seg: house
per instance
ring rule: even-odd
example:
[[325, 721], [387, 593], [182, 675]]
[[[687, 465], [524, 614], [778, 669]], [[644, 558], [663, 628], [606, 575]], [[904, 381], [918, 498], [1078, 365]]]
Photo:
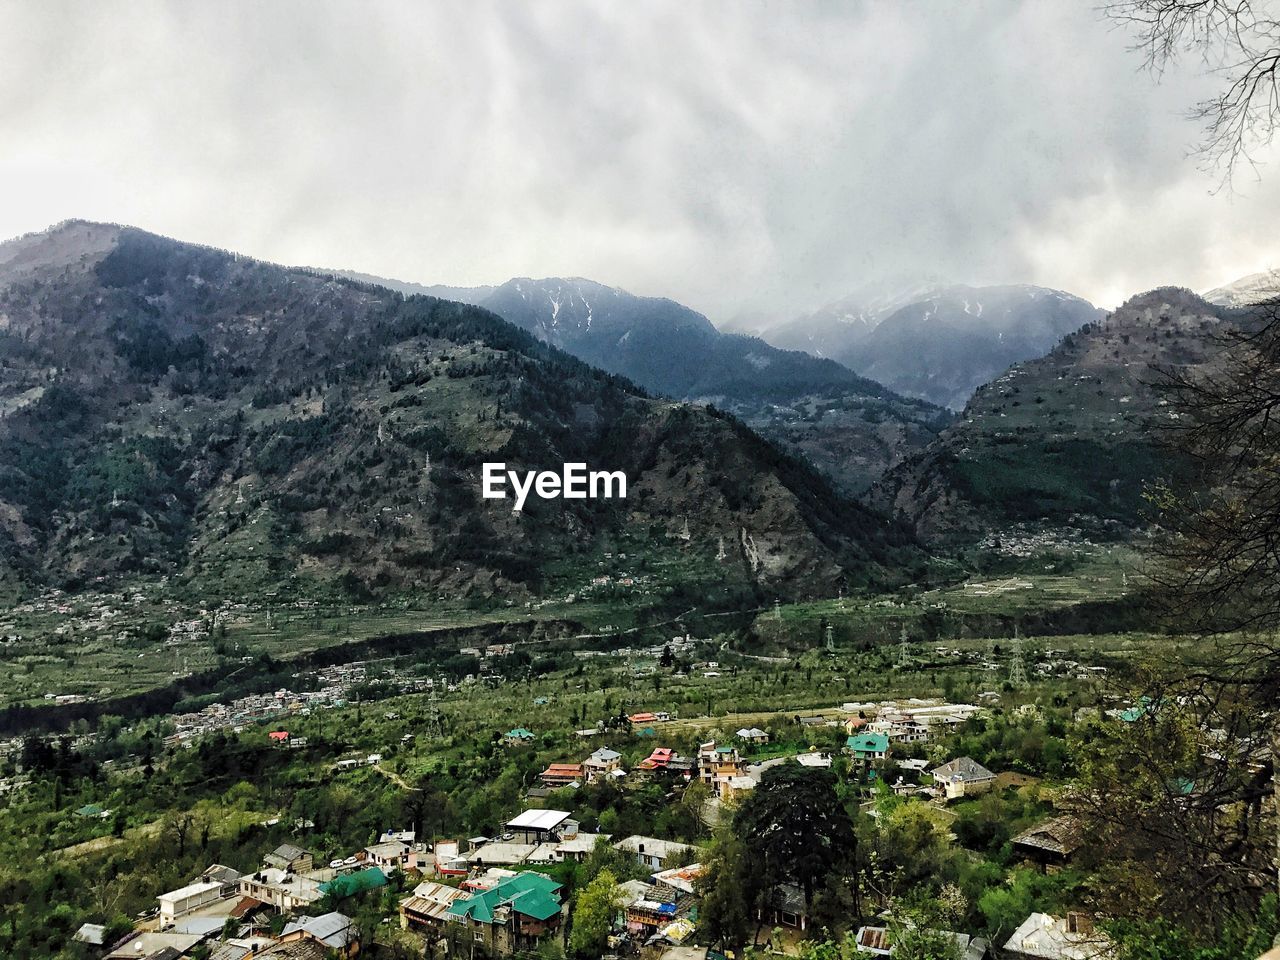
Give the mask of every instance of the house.
[[666, 770], [671, 761], [676, 757], [676, 752], [673, 748], [655, 747], [648, 757], [636, 764], [632, 772], [642, 777], [649, 777]]
[[113, 950], [106, 954], [105, 960], [133, 960], [163, 957], [177, 960], [207, 938], [200, 934], [142, 931], [122, 942]]
[[366, 862], [378, 867], [386, 872], [406, 868], [413, 846], [405, 841], [392, 839], [365, 847], [363, 851]]
[[255, 873], [241, 877], [238, 883], [238, 893], [243, 897], [248, 897], [269, 905], [282, 913], [306, 908], [320, 899], [323, 895], [319, 882], [310, 877], [275, 867], [267, 867]]
[[627, 718], [633, 728], [642, 727], [648, 727], [655, 723], [670, 721], [670, 716], [669, 712], [659, 711], [657, 712], [643, 712], [631, 715]]
[[526, 728], [522, 727], [517, 727], [507, 732], [503, 737], [503, 743], [508, 746], [517, 746], [526, 745], [532, 743], [535, 738], [535, 734]]
[[744, 775], [743, 762], [736, 748], [729, 745], [718, 745], [712, 741], [700, 745], [697, 760], [700, 781], [707, 785], [715, 796], [722, 797], [728, 787], [729, 780]]
[[678, 860], [692, 856], [697, 848], [688, 844], [642, 836], [631, 836], [615, 844], [615, 849], [633, 855], [637, 861], [653, 872], [672, 868]]
[[549, 788], [555, 788], [578, 784], [583, 780], [583, 769], [581, 764], [553, 763], [540, 776], [541, 781]]
[[930, 730], [927, 724], [909, 716], [893, 723], [888, 733], [891, 741], [902, 743], [912, 743], [928, 741], [930, 737]]
[[300, 873], [306, 873], [313, 869], [314, 862], [312, 853], [291, 843], [283, 843], [262, 859], [265, 867]]
[[584, 862], [592, 853], [599, 842], [608, 842], [610, 835], [605, 834], [578, 832], [577, 834], [564, 840], [554, 847], [551, 858], [554, 861], [563, 861]]
[[637, 764], [631, 772], [639, 779], [654, 779], [660, 777], [682, 777], [686, 779], [691, 777], [694, 765], [692, 760], [678, 756], [673, 748], [658, 747], [653, 749], [649, 756]]
[[598, 779], [607, 776], [621, 767], [621, 754], [604, 746], [594, 752], [581, 764], [588, 783], [594, 782]]
[[290, 734], [286, 731], [274, 731], [267, 734], [269, 739], [269, 740], [276, 744], [287, 744]]
[[200, 880], [181, 888], [158, 896], [159, 924], [161, 929], [173, 926], [176, 919], [224, 898], [223, 884], [215, 880]]
[[534, 809], [526, 811], [506, 824], [507, 831], [512, 835], [513, 842], [530, 844], [557, 843], [577, 835], [579, 826], [566, 811]]
[[862, 729], [867, 726], [868, 721], [863, 717], [857, 716], [853, 716], [846, 719], [843, 724], [844, 730], [848, 736], [852, 736]]
[[[892, 941], [892, 933], [889, 928], [881, 926], [864, 926], [859, 928], [855, 935], [855, 943], [859, 952], [859, 956], [866, 955], [874, 957], [891, 957], [894, 952]], [[935, 931], [946, 934], [955, 941], [955, 956], [961, 960], [985, 960], [988, 954], [989, 943], [981, 938], [973, 938], [966, 934], [944, 931]]]
[[113, 811], [105, 809], [96, 804], [87, 804], [74, 810], [74, 815], [81, 818], [98, 819], [106, 819]]
[[470, 869], [469, 862], [461, 854], [459, 842], [455, 840], [440, 840], [435, 844], [434, 851], [436, 873], [441, 876], [452, 877], [466, 877]]
[[1063, 815], [1045, 821], [1012, 838], [1013, 849], [1029, 859], [1045, 866], [1058, 866], [1069, 862], [1074, 853], [1084, 845], [1081, 823], [1074, 817]]
[[747, 775], [730, 776], [719, 785], [719, 796], [722, 801], [729, 802], [736, 802], [741, 800], [744, 795], [754, 790], [759, 783], [755, 778]]
[[946, 799], [951, 800], [980, 793], [990, 788], [995, 783], [996, 775], [968, 757], [960, 757], [932, 770], [931, 773], [937, 785], [944, 789]]
[[747, 743], [753, 745], [763, 745], [769, 742], [769, 734], [765, 731], [757, 727], [739, 729], [736, 733], [737, 737]]
[[386, 873], [378, 867], [369, 867], [357, 872], [342, 874], [318, 886], [319, 892], [330, 897], [332, 901], [338, 901], [385, 886], [388, 882]]
[[803, 892], [798, 886], [790, 883], [783, 883], [774, 887], [770, 894], [767, 907], [758, 910], [757, 919], [769, 926], [780, 926], [802, 931], [807, 929], [807, 909]]
[[846, 750], [857, 760], [868, 762], [884, 760], [889, 755], [889, 741], [887, 735], [881, 733], [866, 732], [847, 737]]
[[1149, 696], [1141, 696], [1138, 700], [1137, 704], [1122, 710], [1108, 710], [1107, 715], [1117, 717], [1125, 723], [1134, 723], [1146, 717], [1156, 715], [1161, 705]]
[[106, 935], [106, 925], [84, 923], [72, 937], [72, 941], [97, 946], [103, 946]]
[[543, 874], [527, 870], [502, 879], [491, 888], [465, 893], [452, 901], [446, 911], [447, 921], [464, 927], [471, 933], [471, 940], [492, 952], [504, 955], [534, 950], [545, 940], [559, 935], [563, 910], [560, 898], [561, 885]]
[[402, 929], [437, 930], [445, 923], [448, 908], [451, 903], [464, 894], [463, 890], [433, 881], [426, 881], [417, 885], [410, 896], [401, 900], [399, 910]]
[[318, 944], [333, 955], [345, 958], [353, 957], [359, 952], [360, 944], [359, 931], [353, 919], [335, 911], [316, 917], [304, 917], [286, 924], [278, 939], [283, 944], [300, 941], [310, 941]]
[[695, 894], [697, 884], [705, 872], [705, 868], [700, 862], [685, 866], [677, 867], [655, 873], [651, 877], [657, 889], [657, 893], [669, 899]]
[[833, 764], [833, 760], [829, 754], [817, 751], [799, 754], [794, 757], [795, 761], [802, 766], [812, 768], [830, 768]]
[[1004, 946], [1004, 955], [1012, 960], [1110, 960], [1115, 957], [1114, 944], [1104, 932], [1096, 929], [1089, 917], [1071, 912], [1065, 919], [1041, 913], [1032, 913], [1012, 934]]
[[[518, 865], [535, 858], [546, 844], [498, 841], [490, 841], [485, 838], [474, 838], [469, 841], [471, 848], [465, 858], [475, 868]], [[550, 848], [541, 855], [543, 862], [551, 862]]]

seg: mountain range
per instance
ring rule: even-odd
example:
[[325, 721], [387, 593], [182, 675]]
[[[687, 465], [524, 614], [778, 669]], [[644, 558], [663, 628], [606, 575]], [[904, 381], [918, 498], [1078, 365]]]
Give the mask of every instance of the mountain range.
[[904, 395], [919, 398], [956, 411], [964, 407], [976, 388], [1003, 372], [1009, 365], [1043, 355], [1065, 335], [1100, 317], [1103, 312], [1077, 296], [1031, 285], [981, 286], [919, 282], [864, 289], [815, 313], [762, 330], [761, 335], [771, 343], [829, 358]]
[[[1180, 470], [1160, 441], [1160, 425], [1177, 421], [1154, 385], [1158, 368], [1202, 368], [1213, 360], [1223, 330], [1264, 287], [1251, 277], [1202, 297], [1174, 286], [1142, 293], [1105, 315], [1076, 298], [1028, 287], [946, 289], [873, 318], [847, 311], [862, 340], [906, 343], [937, 326], [964, 329], [955, 311], [1030, 348], [1083, 316], [1085, 320], [1041, 354], [1012, 363], [974, 391], [958, 417], [865, 379], [834, 361], [717, 330], [705, 317], [671, 300], [641, 297], [581, 279], [515, 280], [485, 288], [433, 288], [284, 267], [119, 226], [74, 221], [0, 245], [0, 590], [12, 594], [34, 585], [79, 586], [165, 576], [201, 595], [371, 595], [403, 589], [505, 603], [572, 590], [624, 556], [630, 578], [680, 602], [830, 594], [833, 587], [919, 576], [922, 550], [964, 545], [1011, 528], [1082, 528], [1104, 536], [1128, 536], [1142, 527], [1147, 486]], [[532, 501], [521, 514], [479, 496], [481, 463], [499, 460], [516, 470], [552, 469], [572, 460], [628, 474], [626, 501]], [[1016, 318], [1033, 316], [1027, 336], [1016, 335]], [[926, 371], [946, 365], [922, 349]]]
[[844, 493], [859, 494], [899, 460], [924, 446], [950, 418], [947, 412], [929, 402], [903, 396], [833, 361], [799, 351], [779, 349], [756, 337], [720, 332], [705, 316], [670, 299], [637, 295], [582, 278], [513, 279], [497, 286], [470, 288], [427, 286], [348, 274], [410, 294], [428, 294], [483, 307], [538, 338], [604, 370], [624, 376], [651, 392], [724, 409], [824, 472]]
[[[642, 580], [662, 569], [666, 588], [698, 595], [815, 594], [892, 571], [911, 550], [908, 536], [882, 516], [838, 495], [820, 475], [722, 412], [651, 395], [474, 306], [267, 263], [118, 226], [75, 221], [0, 245], [0, 583], [76, 585], [166, 576], [202, 595], [232, 596], [269, 590], [366, 596], [387, 589], [512, 599], [583, 583], [605, 557], [626, 552], [629, 572]], [[569, 460], [628, 473], [627, 500], [531, 501], [522, 513], [479, 497], [480, 463], [498, 459], [513, 469], [556, 469]], [[672, 323], [695, 337], [709, 337], [705, 326], [672, 309]], [[852, 378], [832, 366], [836, 384]]]

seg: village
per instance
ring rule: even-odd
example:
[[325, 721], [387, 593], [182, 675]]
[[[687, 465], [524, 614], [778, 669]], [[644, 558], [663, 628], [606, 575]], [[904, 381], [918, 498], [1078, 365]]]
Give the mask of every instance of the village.
[[[1075, 751], [1098, 737], [1123, 737], [1160, 719], [1169, 705], [1130, 693], [1120, 680], [1142, 647], [1129, 635], [1026, 637], [1015, 626], [1006, 636], [928, 636], [927, 623], [947, 624], [949, 601], [1001, 602], [1027, 590], [1020, 578], [991, 577], [916, 605], [886, 597], [798, 607], [818, 645], [788, 657], [778, 646], [745, 650], [732, 635], [687, 629], [642, 632], [624, 646], [608, 626], [580, 636], [465, 635], [368, 659], [333, 654], [297, 668], [227, 651], [248, 692], [194, 697], [165, 713], [13, 737], [0, 744], [0, 819], [43, 825], [10, 833], [11, 856], [86, 869], [98, 876], [49, 941], [82, 960], [246, 960], [250, 957], [604, 957], [675, 960], [777, 955], [807, 958], [833, 942], [845, 957], [917, 957], [912, 939], [931, 939], [943, 960], [1118, 960], [1115, 944], [1086, 891], [1097, 862], [1077, 808]], [[728, 875], [735, 843], [748, 863], [776, 842], [795, 850], [820, 842], [811, 823], [790, 823], [782, 834], [757, 834], [752, 813], [780, 802], [784, 810], [834, 807], [857, 840], [836, 870], [814, 886], [774, 864], [766, 888], [751, 890], [750, 872]], [[160, 639], [160, 650], [207, 645], [223, 614], [214, 613]], [[1217, 728], [1200, 734], [1202, 757], [1257, 753], [1257, 746]], [[773, 604], [755, 613], [759, 632], [785, 639], [798, 610]], [[870, 617], [875, 644], [838, 639], [831, 616]], [[164, 866], [102, 881], [123, 852]], [[736, 945], [723, 917], [744, 908]], [[726, 907], [726, 890], [746, 896], [740, 907]], [[287, 620], [271, 613], [267, 637]]]
[[[111, 929], [103, 916], [81, 924], [73, 940], [104, 960], [248, 960], [252, 957], [307, 959], [357, 956], [367, 935], [351, 907], [372, 902], [427, 956], [481, 949], [485, 956], [544, 956], [549, 944], [563, 952], [574, 919], [562, 872], [595, 861], [623, 864], [628, 877], [615, 885], [605, 955], [660, 960], [691, 960], [721, 956], [698, 942], [700, 904], [707, 893], [706, 843], [640, 833], [619, 836], [601, 830], [596, 816], [588, 829], [571, 801], [601, 787], [622, 792], [655, 787], [674, 802], [698, 794], [697, 818], [709, 829], [729, 818], [779, 768], [832, 771], [858, 785], [862, 808], [872, 820], [887, 814], [886, 798], [926, 805], [942, 823], [955, 818], [954, 807], [1027, 780], [948, 749], [959, 730], [990, 715], [994, 693], [985, 706], [922, 696], [852, 702], [730, 730], [681, 753], [689, 732], [674, 710], [637, 710], [619, 722], [565, 732], [573, 739], [602, 741], [532, 770], [518, 811], [499, 822], [492, 836], [425, 836], [410, 828], [387, 828], [363, 847], [321, 851], [290, 840], [274, 847], [250, 870], [212, 863], [175, 890], [153, 891], [154, 903], [127, 931]], [[341, 692], [362, 677], [362, 664], [327, 672], [321, 689], [309, 697], [282, 692], [171, 718], [176, 728], [165, 746], [193, 748], [216, 730], [263, 738], [275, 749], [306, 751], [306, 735], [291, 732], [317, 708], [346, 708]], [[966, 929], [945, 930], [960, 959], [1069, 960], [1110, 957], [1105, 937], [1083, 914], [1030, 912], [999, 943]], [[1050, 811], [1009, 839], [1015, 860], [1040, 873], [1066, 870], [1085, 840], [1073, 816]], [[794, 884], [780, 884], [754, 919], [776, 953], [794, 952], [813, 926], [803, 892]], [[893, 957], [895, 927], [889, 919], [850, 930], [861, 956]], [[542, 735], [522, 725], [496, 735], [498, 749], [520, 755], [534, 750]], [[334, 761], [332, 774], [383, 766], [382, 753]], [[1145, 715], [1145, 704], [1081, 716], [1124, 724]], [[1024, 702], [1014, 716], [1034, 720], [1040, 708]], [[798, 742], [812, 749], [776, 751], [777, 741]], [[612, 735], [628, 742], [627, 753], [605, 744]]]

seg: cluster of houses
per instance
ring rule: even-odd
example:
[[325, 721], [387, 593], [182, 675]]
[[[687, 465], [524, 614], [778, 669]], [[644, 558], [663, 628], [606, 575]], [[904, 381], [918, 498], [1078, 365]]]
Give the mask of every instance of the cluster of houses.
[[[429, 846], [417, 842], [413, 831], [388, 831], [375, 843], [343, 859], [318, 864], [311, 852], [293, 843], [281, 844], [263, 858], [258, 868], [247, 873], [216, 863], [181, 888], [158, 895], [156, 908], [143, 917], [131, 933], [114, 943], [106, 943], [106, 927], [91, 922], [81, 927], [74, 939], [102, 949], [103, 960], [175, 960], [199, 955], [210, 960], [247, 960], [251, 957], [268, 957], [272, 960], [323, 960], [354, 957], [360, 948], [359, 933], [351, 919], [333, 911], [317, 914], [323, 901], [338, 902], [351, 896], [386, 886], [390, 875], [397, 871], [425, 873], [433, 868]], [[273, 913], [292, 917], [280, 933], [271, 936], [268, 920]]]
[[[319, 682], [319, 689], [297, 692], [282, 688], [271, 693], [244, 696], [228, 703], [213, 703], [196, 712], [170, 716], [175, 731], [165, 739], [166, 746], [190, 746], [201, 737], [222, 730], [239, 733], [248, 726], [295, 716], [305, 716], [317, 710], [341, 707], [345, 705], [351, 689], [368, 678], [368, 663], [360, 661], [319, 668], [309, 675]], [[417, 678], [398, 678], [406, 691], [430, 686], [432, 680]]]
[[[609, 843], [609, 836], [581, 833], [565, 811], [529, 810], [506, 824], [507, 834], [497, 842], [477, 838], [466, 843], [478, 845], [462, 854], [458, 840], [436, 843], [435, 878], [421, 881], [400, 904], [400, 924], [437, 941], [451, 937], [485, 946], [490, 952], [504, 955], [534, 950], [547, 939], [562, 936], [565, 911], [560, 885], [544, 873], [517, 866], [587, 858], [597, 843]], [[679, 946], [694, 933], [699, 880], [703, 872], [693, 845], [634, 835], [612, 845], [633, 858], [651, 873], [647, 880], [622, 883], [620, 912], [611, 945]]]

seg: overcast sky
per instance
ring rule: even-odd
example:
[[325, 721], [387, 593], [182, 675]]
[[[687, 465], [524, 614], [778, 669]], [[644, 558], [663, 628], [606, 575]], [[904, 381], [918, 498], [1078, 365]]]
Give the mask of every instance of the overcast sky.
[[1186, 112], [1213, 87], [1193, 61], [1155, 82], [1121, 31], [1101, 20], [1090, 2], [697, 2], [303, 2], [181, 3], [0, 1], [0, 236], [17, 235], [71, 217], [117, 221], [286, 263], [338, 267], [427, 283], [478, 284], [519, 276], [578, 275], [687, 302], [721, 322], [744, 312], [786, 317], [883, 278], [924, 274], [971, 282], [1031, 282], [1070, 290], [1105, 306], [1160, 283], [1206, 288], [1280, 263], [1280, 174], [1239, 180], [1235, 194], [1213, 192], [1217, 182], [1188, 156], [1199, 131]]

